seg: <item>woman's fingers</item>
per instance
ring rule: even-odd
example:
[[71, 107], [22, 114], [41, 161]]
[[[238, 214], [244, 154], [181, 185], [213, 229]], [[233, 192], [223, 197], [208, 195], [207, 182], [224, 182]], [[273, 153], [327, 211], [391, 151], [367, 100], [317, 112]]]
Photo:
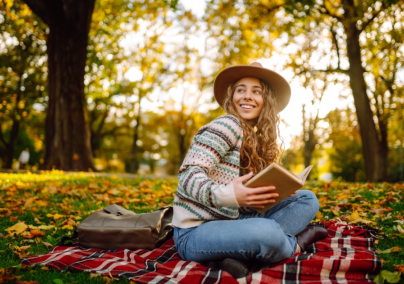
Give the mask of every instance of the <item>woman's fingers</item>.
[[249, 190], [248, 195], [254, 195], [267, 193], [267, 192], [275, 190], [277, 188], [274, 186], [264, 186], [266, 187], [249, 188], [248, 188]]
[[248, 180], [253, 176], [253, 172], [250, 172], [250, 173], [235, 179], [234, 181], [240, 183], [241, 183]]
[[269, 200], [259, 201], [254, 201], [248, 202], [248, 205], [246, 206], [251, 207], [264, 208], [264, 205], [267, 204], [274, 203], [275, 201], [275, 199], [267, 199]]
[[263, 201], [271, 199], [272, 200], [276, 199], [279, 195], [278, 193], [273, 193], [269, 194], [263, 194], [251, 196], [248, 197], [249, 202], [250, 201]]

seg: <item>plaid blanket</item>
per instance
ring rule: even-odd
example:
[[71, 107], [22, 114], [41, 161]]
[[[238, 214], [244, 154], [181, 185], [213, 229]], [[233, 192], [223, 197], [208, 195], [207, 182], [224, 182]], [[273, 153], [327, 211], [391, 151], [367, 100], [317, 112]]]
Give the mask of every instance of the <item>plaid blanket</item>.
[[381, 262], [378, 255], [372, 249], [374, 239], [366, 228], [355, 226], [338, 224], [334, 221], [325, 224], [329, 232], [328, 238], [310, 246], [306, 252], [297, 254], [293, 257], [272, 265], [267, 269], [253, 273], [244, 278], [235, 279], [226, 272], [208, 268], [195, 262], [182, 260], [176, 251], [173, 240], [169, 240], [160, 247], [153, 250], [130, 250], [122, 248], [114, 250], [105, 250], [84, 248], [79, 246], [56, 246], [45, 254], [24, 258], [19, 262], [25, 265], [45, 265], [60, 270], [71, 269], [113, 276], [124, 277], [138, 283], [157, 283], [161, 284], [188, 283], [249, 283], [253, 284], [268, 283], [374, 283], [370, 275], [375, 274], [381, 269]]

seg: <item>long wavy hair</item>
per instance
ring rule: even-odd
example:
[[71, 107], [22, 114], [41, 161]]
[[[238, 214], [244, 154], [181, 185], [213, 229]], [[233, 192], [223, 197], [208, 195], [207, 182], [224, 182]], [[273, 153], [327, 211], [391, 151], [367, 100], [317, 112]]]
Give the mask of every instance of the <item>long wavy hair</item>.
[[[226, 96], [224, 100], [223, 107], [226, 112], [238, 118], [243, 129], [243, 141], [240, 153], [240, 175], [246, 174], [252, 171], [255, 175], [273, 162], [281, 163], [281, 157], [283, 153], [281, 146], [283, 146], [283, 140], [279, 133], [279, 128], [280, 118], [277, 112], [276, 103], [274, 92], [266, 81], [260, 80], [263, 90], [262, 94], [264, 99], [263, 107], [259, 115], [255, 126], [252, 126], [239, 115], [233, 102], [233, 97], [238, 81], [228, 87]], [[277, 144], [277, 138], [279, 137], [281, 141], [280, 145]]]

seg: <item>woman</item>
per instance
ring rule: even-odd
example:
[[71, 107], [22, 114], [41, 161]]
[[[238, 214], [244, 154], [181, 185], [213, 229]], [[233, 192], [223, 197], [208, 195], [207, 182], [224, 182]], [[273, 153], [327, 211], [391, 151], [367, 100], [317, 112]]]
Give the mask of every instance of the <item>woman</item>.
[[232, 66], [221, 71], [215, 80], [214, 87], [215, 98], [227, 114], [216, 119], [199, 130], [195, 136], [178, 174], [179, 182], [174, 204], [174, 239], [178, 252], [183, 259], [192, 261], [203, 262], [214, 260], [208, 264], [226, 270], [236, 278], [248, 275], [247, 263], [259, 262], [269, 264], [288, 258], [301, 251], [308, 245], [327, 236], [327, 230], [318, 226], [307, 226], [317, 213], [319, 206], [316, 196], [309, 190], [299, 190], [261, 215], [250, 208], [263, 208], [265, 204], [272, 203], [278, 195], [274, 186], [255, 188], [246, 188], [243, 183], [272, 163], [280, 160], [279, 148], [276, 142], [278, 136], [279, 112], [288, 104], [291, 92], [289, 84], [278, 74], [263, 67], [256, 62], [250, 65]]

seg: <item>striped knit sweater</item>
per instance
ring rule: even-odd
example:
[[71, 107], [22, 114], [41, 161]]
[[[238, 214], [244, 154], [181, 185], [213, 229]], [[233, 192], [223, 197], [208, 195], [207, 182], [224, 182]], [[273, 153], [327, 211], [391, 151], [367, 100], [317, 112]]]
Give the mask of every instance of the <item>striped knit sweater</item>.
[[233, 180], [239, 176], [240, 154], [243, 136], [243, 130], [240, 123], [237, 118], [231, 115], [224, 115], [214, 120], [200, 129], [194, 137], [188, 152], [179, 171], [178, 177], [179, 181], [176, 195], [174, 201], [174, 210], [173, 225], [180, 228], [188, 228], [197, 226], [206, 221], [213, 220], [227, 220], [236, 219], [239, 214], [239, 206], [236, 199], [233, 186]]

